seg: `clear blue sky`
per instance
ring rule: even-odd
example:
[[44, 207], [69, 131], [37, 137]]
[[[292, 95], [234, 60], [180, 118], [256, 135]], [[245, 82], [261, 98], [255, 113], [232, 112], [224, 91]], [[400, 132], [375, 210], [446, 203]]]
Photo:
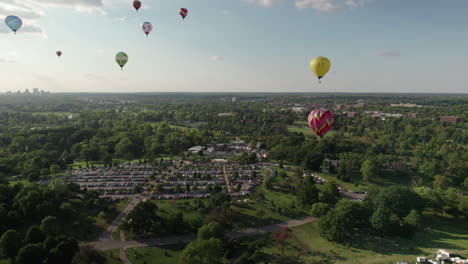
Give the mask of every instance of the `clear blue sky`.
[[[22, 16], [24, 24], [15, 37], [2, 21], [0, 28], [0, 92], [37, 88], [57, 92], [102, 92], [177, 91], [256, 92], [324, 92], [328, 91], [351, 92], [468, 92], [468, 0], [153, 0], [142, 0], [142, 7], [137, 14], [132, 6], [132, 0], [0, 0], [0, 18], [13, 14]], [[332, 62], [332, 68], [320, 86], [308, 67], [309, 61], [316, 56], [327, 56]], [[119, 50], [129, 54], [129, 61], [122, 72], [113, 59]], [[141, 29], [141, 22], [152, 22], [154, 29], [147, 39]], [[190, 11], [184, 22], [177, 13], [182, 6]], [[60, 49], [64, 54], [59, 59], [54, 53]]]

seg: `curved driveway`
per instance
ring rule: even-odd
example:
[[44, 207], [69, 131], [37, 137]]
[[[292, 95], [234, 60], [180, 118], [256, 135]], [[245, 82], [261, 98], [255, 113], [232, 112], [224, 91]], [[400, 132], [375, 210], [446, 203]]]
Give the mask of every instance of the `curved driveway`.
[[[196, 239], [196, 235], [186, 235], [182, 236], [161, 237], [157, 238], [135, 241], [120, 241], [109, 239], [101, 239], [90, 244], [96, 248], [103, 251], [113, 249], [146, 247], [151, 246], [161, 246], [175, 244], [181, 244], [188, 243]], [[248, 236], [251, 236], [269, 233], [279, 230], [284, 226], [291, 227], [289, 228], [303, 225], [318, 220], [314, 217], [303, 217], [278, 224], [274, 224], [266, 226], [246, 229], [238, 231], [232, 231], [225, 234], [226, 237], [231, 238], [236, 238]]]

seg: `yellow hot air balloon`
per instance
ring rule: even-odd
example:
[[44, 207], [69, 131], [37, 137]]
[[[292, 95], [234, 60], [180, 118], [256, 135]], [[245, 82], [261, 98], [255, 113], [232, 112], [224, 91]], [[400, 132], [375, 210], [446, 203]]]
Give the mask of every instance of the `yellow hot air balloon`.
[[331, 64], [330, 60], [328, 58], [324, 57], [317, 57], [313, 59], [310, 64], [311, 69], [319, 79], [319, 82], [321, 82], [320, 79], [324, 77], [328, 72], [330, 70]]

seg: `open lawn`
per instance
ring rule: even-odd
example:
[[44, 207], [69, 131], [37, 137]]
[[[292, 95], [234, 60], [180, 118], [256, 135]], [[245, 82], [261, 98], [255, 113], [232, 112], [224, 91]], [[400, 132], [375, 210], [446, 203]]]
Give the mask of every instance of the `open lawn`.
[[13, 180], [9, 181], [9, 185], [12, 186], [13, 186], [19, 183], [23, 184], [24, 186], [28, 186], [33, 184], [33, 183], [26, 179], [20, 179], [18, 180]]
[[[239, 229], [262, 226], [282, 222], [305, 215], [300, 210], [293, 208], [297, 203], [295, 196], [289, 191], [281, 189], [280, 184], [285, 180], [279, 177], [272, 178], [272, 182], [273, 190], [266, 189], [264, 185], [258, 186], [253, 195], [240, 198], [233, 198], [233, 204], [231, 208], [239, 213], [235, 215], [235, 223], [234, 228]], [[264, 199], [258, 199], [258, 193], [263, 193]], [[236, 202], [240, 200], [243, 202]]]
[[179, 245], [174, 245], [158, 247], [147, 247], [143, 248], [127, 249], [127, 256], [130, 261], [134, 264], [174, 264], [179, 263], [179, 259], [181, 252], [184, 248], [186, 244], [181, 244]]
[[315, 136], [315, 134], [310, 128], [305, 126], [303, 127], [292, 126], [288, 126], [288, 131], [293, 132], [303, 133], [306, 136]]
[[106, 257], [107, 263], [108, 264], [122, 264], [122, 262], [119, 257], [120, 251], [119, 249], [113, 249], [115, 250], [110, 250], [103, 252], [104, 256]]
[[[179, 130], [183, 132], [185, 132], [196, 129], [198, 128], [187, 127], [183, 126], [173, 125], [169, 124], [169, 127], [173, 129]], [[161, 122], [145, 122], [151, 125], [152, 126], [154, 126], [160, 123]]]
[[374, 264], [395, 263], [398, 261], [407, 261], [413, 264], [418, 256], [424, 256], [432, 258], [438, 249], [444, 249], [455, 252], [464, 256], [468, 256], [468, 222], [443, 218], [432, 216], [427, 216], [425, 220], [430, 227], [419, 231], [412, 240], [397, 238], [381, 238], [370, 236], [366, 234], [358, 234], [347, 244], [340, 244], [329, 242], [320, 236], [317, 222], [312, 223], [299, 227], [293, 229], [292, 237], [288, 242], [284, 257], [282, 257], [278, 248], [273, 242], [270, 234], [270, 244], [264, 251], [269, 254], [273, 263], [325, 263], [348, 264], [354, 263], [369, 264]]

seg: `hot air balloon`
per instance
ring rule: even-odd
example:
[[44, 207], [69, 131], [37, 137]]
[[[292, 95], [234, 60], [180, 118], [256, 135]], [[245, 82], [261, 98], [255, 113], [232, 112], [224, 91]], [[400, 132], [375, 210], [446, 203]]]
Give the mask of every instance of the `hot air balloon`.
[[185, 18], [188, 14], [188, 10], [185, 8], [180, 8], [179, 13], [182, 18], [185, 19]]
[[142, 4], [141, 5], [141, 1], [137, 0], [134, 0], [133, 2], [133, 6], [136, 10], [137, 11], [140, 9]]
[[143, 32], [145, 33], [148, 38], [148, 34], [152, 31], [153, 27], [151, 23], [147, 22], [144, 22], [142, 25]]
[[311, 69], [315, 74], [318, 78], [320, 83], [321, 78], [322, 78], [327, 74], [330, 69], [331, 65], [331, 63], [329, 59], [325, 57], [317, 57], [313, 59], [310, 64]]
[[16, 34], [17, 30], [22, 27], [22, 21], [19, 17], [11, 15], [5, 18], [5, 22], [10, 29]]
[[330, 110], [324, 109], [319, 109], [311, 112], [308, 117], [308, 122], [311, 129], [315, 132], [317, 136], [322, 137], [332, 128], [334, 123], [334, 119], [333, 115]]
[[120, 52], [116, 54], [116, 60], [117, 64], [121, 67], [122, 71], [124, 66], [128, 61], [128, 57], [127, 54], [123, 52]]
[[61, 57], [62, 53], [61, 51], [57, 51], [56, 53], [58, 57]]

